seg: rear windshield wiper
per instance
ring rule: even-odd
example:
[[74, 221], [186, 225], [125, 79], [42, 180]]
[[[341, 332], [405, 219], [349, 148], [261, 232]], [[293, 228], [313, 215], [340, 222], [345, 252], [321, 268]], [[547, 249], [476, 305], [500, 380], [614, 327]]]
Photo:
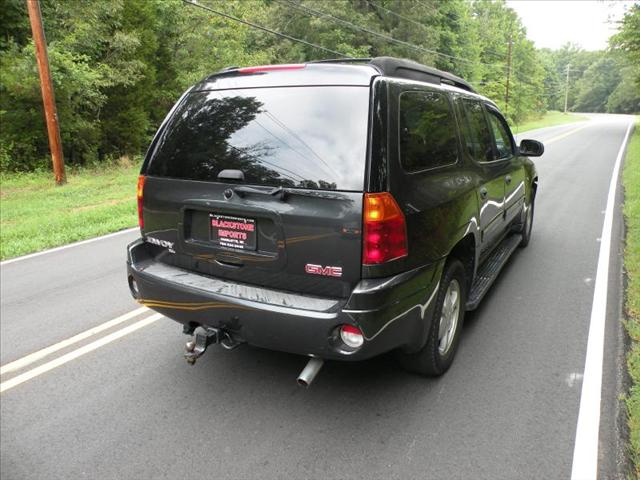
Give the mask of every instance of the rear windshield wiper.
[[276, 197], [283, 201], [285, 192], [282, 187], [276, 187], [268, 189], [261, 189], [245, 186], [238, 186], [231, 189], [242, 198], [247, 194], [251, 194], [264, 195]]

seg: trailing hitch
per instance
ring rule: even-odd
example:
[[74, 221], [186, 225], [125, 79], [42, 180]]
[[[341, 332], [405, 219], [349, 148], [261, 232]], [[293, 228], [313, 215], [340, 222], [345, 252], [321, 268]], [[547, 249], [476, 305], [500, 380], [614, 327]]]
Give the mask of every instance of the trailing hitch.
[[209, 346], [213, 344], [219, 344], [224, 348], [228, 350], [233, 350], [242, 343], [234, 340], [228, 333], [221, 329], [210, 327], [206, 327], [198, 326], [193, 332], [193, 339], [186, 343], [184, 356], [188, 363], [192, 365], [195, 364], [196, 360], [203, 355]]

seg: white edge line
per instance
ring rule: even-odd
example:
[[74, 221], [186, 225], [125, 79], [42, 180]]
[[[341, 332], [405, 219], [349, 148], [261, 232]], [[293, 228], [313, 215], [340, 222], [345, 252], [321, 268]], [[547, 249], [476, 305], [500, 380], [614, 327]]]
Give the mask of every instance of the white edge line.
[[115, 326], [121, 323], [139, 315], [149, 310], [147, 307], [141, 307], [111, 320], [66, 339], [44, 348], [0, 367], [0, 376], [25, 367], [53, 353]]
[[4, 382], [0, 383], [0, 393], [4, 392], [38, 376], [67, 363], [83, 355], [93, 351], [152, 323], [163, 317], [162, 314], [155, 314], [121, 329], [93, 342], [37, 367]]
[[607, 302], [610, 252], [613, 222], [613, 217], [619, 172], [622, 158], [631, 129], [635, 122], [631, 122], [628, 127], [616, 159], [611, 178], [601, 238], [588, 338], [584, 372], [573, 457], [571, 480], [596, 480], [598, 473], [598, 454], [603, 358]]
[[47, 254], [59, 251], [66, 249], [83, 245], [97, 241], [102, 240], [123, 234], [132, 232], [138, 230], [140, 227], [133, 227], [128, 229], [122, 230], [105, 235], [84, 240], [37, 252], [14, 258], [0, 262], [0, 266], [7, 265], [16, 262]]

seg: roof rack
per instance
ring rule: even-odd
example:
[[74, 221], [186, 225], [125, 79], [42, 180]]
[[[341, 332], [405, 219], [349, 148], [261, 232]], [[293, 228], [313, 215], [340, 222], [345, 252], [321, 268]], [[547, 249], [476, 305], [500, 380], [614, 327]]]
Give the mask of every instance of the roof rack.
[[381, 73], [388, 76], [411, 79], [430, 83], [451, 85], [471, 92], [476, 93], [473, 87], [467, 82], [461, 78], [453, 74], [420, 64], [410, 60], [391, 57], [377, 57], [372, 59], [369, 63], [379, 69]]
[[311, 64], [334, 63], [370, 63], [373, 58], [367, 57], [361, 58], [348, 58], [330, 59], [316, 60], [305, 62]]
[[[308, 64], [328, 64], [361, 63], [368, 64], [374, 67], [383, 75], [399, 78], [403, 78], [436, 84], [445, 84], [454, 86], [471, 92], [476, 93], [475, 89], [468, 82], [457, 76], [447, 72], [442, 71], [432, 67], [426, 66], [411, 60], [382, 56], [384, 57], [366, 58], [348, 58], [317, 60], [306, 62]], [[238, 69], [237, 65], [231, 67], [227, 67], [212, 75], [213, 76], [232, 72]]]

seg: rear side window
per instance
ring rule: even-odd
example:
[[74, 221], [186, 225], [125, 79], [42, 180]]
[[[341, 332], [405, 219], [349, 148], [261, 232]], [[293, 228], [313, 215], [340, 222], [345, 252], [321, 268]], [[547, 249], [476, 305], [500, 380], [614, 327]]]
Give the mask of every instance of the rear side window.
[[469, 153], [474, 159], [481, 162], [494, 160], [493, 143], [492, 133], [489, 128], [484, 112], [483, 106], [480, 102], [466, 99], [462, 99], [465, 120], [463, 124], [464, 142]]
[[434, 168], [456, 163], [458, 158], [456, 124], [450, 103], [444, 94], [433, 92], [403, 92], [400, 96], [399, 122], [400, 132], [400, 158], [403, 168], [410, 172]]
[[156, 143], [147, 171], [148, 175], [194, 180], [217, 181], [217, 175], [224, 169], [242, 170], [247, 184], [318, 189], [363, 190], [365, 173], [369, 103], [369, 87], [322, 86], [318, 87], [282, 87], [193, 92], [189, 95], [176, 111]]
[[511, 136], [508, 131], [508, 128], [503, 118], [496, 112], [489, 108], [488, 111], [489, 122], [494, 136], [497, 153], [496, 159], [500, 159], [507, 158], [513, 155], [514, 151]]

